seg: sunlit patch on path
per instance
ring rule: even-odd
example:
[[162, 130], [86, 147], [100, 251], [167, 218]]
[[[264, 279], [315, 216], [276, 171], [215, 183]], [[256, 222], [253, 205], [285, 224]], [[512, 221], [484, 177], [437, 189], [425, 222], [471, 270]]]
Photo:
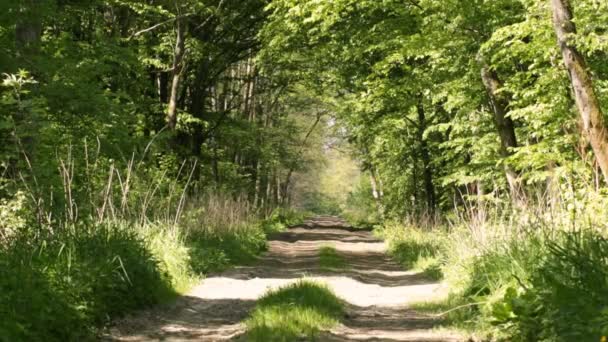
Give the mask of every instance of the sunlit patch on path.
[[[431, 317], [420, 314], [408, 309], [408, 304], [438, 299], [446, 294], [445, 288], [417, 273], [405, 271], [384, 253], [386, 245], [374, 238], [370, 232], [349, 229], [343, 221], [333, 217], [323, 217], [312, 220], [301, 226], [273, 236], [269, 242], [269, 250], [254, 266], [238, 267], [209, 278], [167, 309], [146, 312], [118, 323], [112, 331], [112, 338], [125, 341], [187, 341], [246, 340], [243, 321], [255, 305], [255, 301], [270, 289], [274, 289], [294, 282], [304, 277], [325, 283], [340, 297], [347, 302], [347, 314], [340, 325], [324, 335], [322, 340], [331, 341], [363, 340], [368, 341], [458, 341], [462, 339], [458, 335], [434, 330], [438, 322]], [[329, 269], [319, 267], [319, 250], [325, 246], [332, 246], [348, 264], [347, 268]]]

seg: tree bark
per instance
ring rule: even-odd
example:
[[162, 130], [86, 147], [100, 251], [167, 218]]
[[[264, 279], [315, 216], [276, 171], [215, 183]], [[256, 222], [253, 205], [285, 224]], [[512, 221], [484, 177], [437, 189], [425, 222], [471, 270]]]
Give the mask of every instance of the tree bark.
[[[500, 153], [503, 158], [507, 158], [512, 155], [511, 149], [518, 147], [515, 131], [514, 124], [511, 118], [506, 115], [507, 113], [508, 101], [498, 92], [502, 85], [500, 80], [495, 72], [491, 70], [487, 64], [482, 63], [481, 74], [482, 80], [487, 92], [494, 115], [494, 120], [501, 143]], [[510, 193], [513, 199], [518, 203], [522, 202], [525, 197], [520, 180], [520, 175], [510, 166], [505, 163], [505, 171]]]
[[[22, 63], [39, 52], [41, 42], [43, 26], [43, 18], [40, 8], [42, 4], [40, 0], [22, 0], [20, 6], [21, 13], [19, 15], [15, 27], [15, 44], [18, 62]], [[36, 133], [39, 129], [34, 116], [28, 110], [21, 110], [21, 104], [18, 110], [11, 115], [16, 125], [13, 131], [14, 137], [20, 151], [28, 158], [30, 163], [34, 162], [33, 160], [37, 146], [37, 135]]]
[[372, 168], [369, 175], [372, 188], [372, 195], [374, 199], [378, 204], [380, 200], [380, 198], [376, 178]]
[[[301, 146], [297, 154], [298, 157], [302, 155], [308, 140], [321, 120], [324, 113], [317, 113], [316, 119], [311, 126], [308, 131], [300, 145]], [[283, 196], [286, 196], [290, 188], [292, 175], [295, 170], [294, 166], [289, 168], [286, 177], [282, 187]]]
[[254, 182], [254, 192], [253, 207], [257, 209], [258, 208], [261, 192], [261, 175], [262, 169], [261, 165], [262, 163], [258, 160], [256, 163], [255, 169]]
[[371, 166], [369, 170], [370, 176], [370, 180], [372, 188], [372, 195], [376, 203], [377, 211], [380, 216], [384, 218], [383, 193], [383, 188], [379, 173], [375, 167]]
[[431, 162], [431, 158], [427, 140], [424, 137], [424, 132], [426, 129], [426, 116], [422, 100], [420, 100], [417, 106], [418, 120], [418, 137], [420, 142], [421, 156], [423, 164], [423, 177], [425, 188], [425, 193], [428, 213], [432, 215], [435, 211], [436, 207], [436, 199], [435, 188], [433, 180], [433, 173]]
[[38, 50], [40, 44], [42, 33], [42, 17], [39, 9], [41, 5], [39, 0], [24, 0], [22, 3], [23, 8], [23, 13], [21, 13], [17, 21], [15, 28], [16, 47], [20, 55], [34, 53]]
[[174, 50], [174, 54], [171, 89], [167, 113], [167, 122], [168, 126], [171, 130], [175, 129], [177, 122], [177, 107], [178, 93], [180, 84], [183, 65], [183, 60], [185, 52], [185, 26], [184, 19], [180, 17], [178, 12], [176, 20], [176, 41]]
[[569, 36], [576, 33], [576, 27], [573, 21], [572, 9], [568, 0], [551, 0], [553, 15], [553, 22], [559, 46], [562, 52], [564, 63], [569, 74], [576, 104], [582, 120], [583, 128], [582, 126], [583, 134], [588, 140], [591, 145], [605, 180], [608, 182], [608, 132], [601, 108], [593, 87], [593, 82], [583, 57], [576, 48], [569, 41]]

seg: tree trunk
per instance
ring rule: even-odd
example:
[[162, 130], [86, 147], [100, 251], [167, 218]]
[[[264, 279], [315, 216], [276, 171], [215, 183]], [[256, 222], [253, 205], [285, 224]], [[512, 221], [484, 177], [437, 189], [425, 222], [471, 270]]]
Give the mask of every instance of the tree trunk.
[[477, 204], [475, 213], [476, 213], [477, 224], [481, 224], [485, 223], [486, 219], [485, 201], [484, 200], [485, 193], [482, 181], [477, 181], [476, 185], [477, 199]]
[[380, 199], [378, 188], [377, 190], [377, 183], [376, 178], [373, 171], [374, 170], [370, 170], [370, 175], [369, 173], [370, 178], [370, 182], [372, 187], [372, 195], [374, 199], [378, 204]]
[[41, 5], [39, 0], [24, 0], [22, 3], [23, 8], [23, 13], [20, 14], [16, 24], [15, 30], [16, 46], [20, 55], [25, 54], [35, 53], [39, 47], [42, 34], [42, 17], [39, 8]]
[[[484, 63], [481, 69], [481, 74], [482, 80], [487, 92], [494, 115], [494, 119], [495, 123], [501, 143], [500, 153], [503, 158], [507, 158], [512, 155], [511, 149], [518, 147], [513, 120], [506, 115], [507, 111], [508, 103], [506, 99], [498, 92], [502, 85], [496, 73], [490, 69], [488, 65]], [[505, 172], [511, 196], [516, 203], [520, 203], [524, 200], [525, 195], [521, 186], [520, 177], [518, 173], [510, 166], [505, 163]]]
[[274, 176], [275, 175], [274, 181], [275, 180], [274, 192], [275, 196], [275, 202], [274, 200], [275, 205], [279, 206], [282, 202], [282, 191], [281, 178], [278, 172], [278, 170], [275, 170]]
[[253, 205], [256, 210], [259, 206], [259, 202], [261, 193], [261, 175], [262, 169], [261, 165], [262, 163], [258, 160], [256, 164], [255, 170], [254, 183], [254, 194]]
[[167, 122], [168, 126], [171, 130], [175, 129], [177, 122], [177, 106], [178, 94], [183, 64], [183, 59], [185, 52], [185, 23], [178, 12], [176, 20], [176, 41], [174, 51], [174, 56], [171, 89], [167, 114]]
[[[20, 64], [39, 52], [42, 34], [42, 29], [43, 25], [40, 7], [42, 5], [40, 0], [22, 0], [20, 6], [21, 13], [18, 16], [15, 28], [15, 40], [17, 56]], [[29, 159], [28, 163], [33, 163], [33, 160], [37, 146], [37, 133], [39, 126], [35, 120], [33, 120], [32, 113], [26, 110], [22, 110], [19, 104], [20, 109], [11, 115], [16, 125], [13, 131], [14, 136], [19, 149]]]
[[561, 50], [566, 68], [569, 74], [576, 104], [582, 120], [583, 128], [583, 135], [589, 140], [605, 180], [608, 182], [608, 131], [604, 121], [603, 114], [593, 87], [593, 82], [587, 68], [585, 61], [583, 57], [574, 46], [569, 43], [569, 36], [576, 33], [576, 28], [573, 19], [572, 9], [568, 0], [551, 0], [553, 12], [553, 22], [559, 46]]
[[370, 180], [372, 188], [372, 195], [376, 203], [377, 211], [380, 216], [384, 218], [384, 208], [382, 203], [383, 195], [382, 182], [376, 169], [374, 166], [371, 166], [369, 171], [370, 175]]
[[436, 199], [435, 188], [434, 186], [430, 153], [427, 140], [424, 137], [424, 132], [426, 129], [426, 117], [423, 104], [421, 99], [417, 105], [418, 121], [418, 137], [420, 142], [421, 154], [423, 165], [423, 177], [425, 188], [425, 192], [428, 214], [434, 215], [436, 207]]
[[[297, 153], [298, 157], [302, 155], [307, 144], [308, 140], [321, 120], [323, 113], [318, 113], [315, 120], [309, 129], [302, 142], [301, 143], [299, 151]], [[283, 184], [283, 195], [286, 196], [290, 188], [292, 175], [294, 171], [294, 165], [288, 169], [287, 175]]]

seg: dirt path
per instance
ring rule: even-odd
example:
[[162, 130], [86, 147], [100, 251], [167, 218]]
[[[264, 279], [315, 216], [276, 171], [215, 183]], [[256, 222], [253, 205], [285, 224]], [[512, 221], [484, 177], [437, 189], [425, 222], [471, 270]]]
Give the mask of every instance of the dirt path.
[[[255, 300], [269, 289], [284, 285], [305, 277], [325, 282], [342, 298], [348, 303], [347, 316], [341, 325], [324, 335], [322, 341], [462, 341], [458, 335], [433, 330], [438, 322], [431, 317], [420, 314], [408, 309], [408, 304], [433, 299], [446, 294], [440, 284], [428, 281], [419, 274], [403, 271], [401, 267], [384, 254], [386, 244], [374, 238], [370, 232], [349, 230], [344, 221], [334, 217], [319, 217], [301, 226], [273, 236], [269, 242], [269, 250], [254, 266], [238, 267], [209, 278], [168, 308], [145, 313], [125, 320], [112, 329], [113, 339], [122, 341], [198, 341], [245, 340], [243, 321], [254, 306]], [[332, 245], [346, 259], [350, 268], [330, 271], [319, 269], [319, 247]]]

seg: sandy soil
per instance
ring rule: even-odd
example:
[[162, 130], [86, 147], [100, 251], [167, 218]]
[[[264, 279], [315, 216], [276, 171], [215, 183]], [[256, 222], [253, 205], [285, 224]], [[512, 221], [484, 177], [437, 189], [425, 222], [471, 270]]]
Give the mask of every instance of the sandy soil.
[[[231, 340], [246, 341], [243, 321], [255, 304], [255, 300], [268, 290], [282, 286], [306, 277], [327, 283], [336, 293], [348, 303], [347, 316], [341, 325], [323, 335], [322, 341], [464, 341], [458, 334], [434, 329], [438, 323], [434, 318], [408, 309], [408, 304], [435, 299], [446, 295], [446, 289], [438, 283], [426, 280], [421, 274], [405, 271], [385, 254], [386, 244], [374, 238], [370, 232], [351, 230], [344, 221], [334, 217], [319, 217], [307, 222], [303, 225], [275, 235], [269, 240], [269, 251], [252, 266], [237, 267], [206, 279], [188, 294], [167, 307], [141, 313], [118, 322], [110, 330], [109, 339], [117, 341], [220, 341]], [[349, 268], [331, 271], [319, 269], [318, 248], [332, 245], [348, 262]]]

